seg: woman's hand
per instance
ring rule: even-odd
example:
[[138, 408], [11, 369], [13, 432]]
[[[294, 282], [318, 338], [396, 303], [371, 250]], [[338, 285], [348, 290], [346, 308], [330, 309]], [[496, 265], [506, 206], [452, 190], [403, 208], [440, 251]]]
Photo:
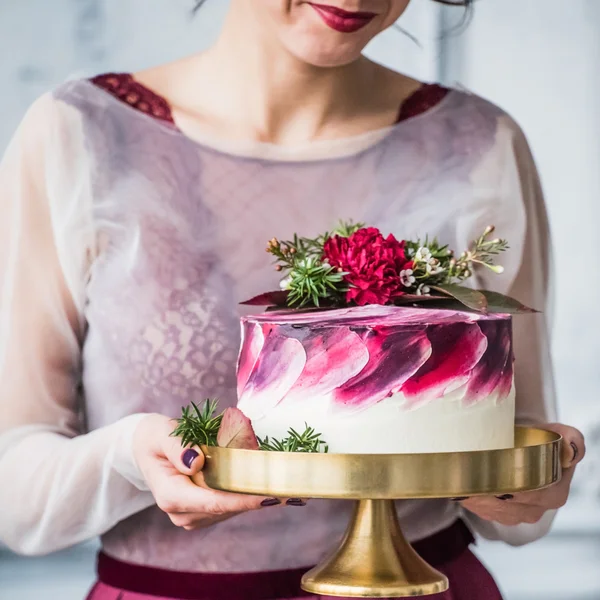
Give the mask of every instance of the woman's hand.
[[570, 487], [576, 466], [583, 458], [585, 454], [585, 444], [583, 435], [576, 429], [565, 425], [557, 424], [548, 424], [543, 427], [559, 434], [563, 437], [561, 453], [561, 461], [563, 469], [561, 481], [550, 487], [542, 490], [497, 497], [479, 497], [460, 499], [462, 505], [468, 510], [483, 519], [510, 526], [526, 523], [537, 523], [548, 510], [557, 509], [565, 505], [569, 495]]
[[[174, 428], [174, 422], [167, 417], [152, 414], [140, 421], [136, 429], [133, 442], [135, 459], [160, 509], [167, 513], [174, 524], [187, 530], [197, 529], [229, 518], [237, 514], [280, 504], [280, 500], [217, 491], [193, 483], [189, 478], [200, 472], [204, 465], [204, 456], [199, 448], [183, 449], [179, 439], [170, 435]], [[290, 501], [289, 505], [298, 505]]]

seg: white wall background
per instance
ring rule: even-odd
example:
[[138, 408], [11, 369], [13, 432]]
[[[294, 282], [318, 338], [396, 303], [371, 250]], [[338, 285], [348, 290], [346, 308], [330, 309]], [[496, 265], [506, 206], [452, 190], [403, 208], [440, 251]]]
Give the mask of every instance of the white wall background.
[[[600, 77], [600, 0], [479, 0], [474, 21], [464, 33], [440, 37], [440, 33], [450, 27], [459, 9], [439, 9], [427, 0], [415, 0], [400, 25], [420, 40], [420, 46], [395, 30], [384, 33], [369, 49], [369, 54], [383, 63], [422, 78], [464, 86], [500, 104], [518, 120], [529, 137], [545, 186], [556, 251], [557, 287], [556, 326], [553, 346], [562, 420], [580, 427], [588, 436], [590, 456], [577, 475], [575, 496], [560, 514], [552, 534], [540, 543], [518, 550], [494, 544], [481, 544], [479, 553], [495, 571], [508, 600], [600, 600], [600, 322], [600, 311], [595, 310], [600, 291], [596, 252], [600, 214]], [[0, 152], [29, 104], [40, 94], [66, 78], [112, 70], [131, 71], [203, 49], [214, 39], [228, 4], [227, 0], [209, 0], [198, 17], [191, 20], [187, 0], [0, 0]], [[0, 599], [59, 598], [63, 600], [80, 600], [92, 580], [95, 542], [79, 548], [42, 559], [22, 559], [0, 550]]]

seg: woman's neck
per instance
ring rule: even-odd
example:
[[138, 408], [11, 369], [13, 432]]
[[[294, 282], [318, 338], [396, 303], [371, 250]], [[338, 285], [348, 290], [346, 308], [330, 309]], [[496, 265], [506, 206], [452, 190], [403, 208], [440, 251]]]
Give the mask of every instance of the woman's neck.
[[249, 23], [253, 16], [241, 14], [242, 10], [231, 10], [217, 44], [203, 56], [208, 68], [219, 69], [220, 94], [226, 105], [221, 105], [224, 117], [237, 114], [253, 127], [258, 138], [279, 143], [288, 143], [324, 136], [327, 129], [339, 122], [346, 122], [368, 102], [367, 93], [376, 86], [381, 75], [379, 67], [365, 58], [341, 67], [321, 68], [305, 63], [294, 56], [276, 39], [269, 37], [268, 32], [261, 33], [258, 24]]
[[203, 54], [136, 76], [144, 83], [165, 96], [172, 106], [174, 118], [181, 129], [193, 136], [195, 132], [232, 139], [253, 140], [283, 145], [295, 145], [314, 140], [347, 137], [391, 125], [395, 121], [401, 101], [419, 87], [418, 82], [390, 71], [363, 57], [348, 65], [326, 68], [310, 65], [293, 56], [277, 39], [262, 31], [253, 14], [245, 14], [243, 2], [230, 11], [217, 43]]

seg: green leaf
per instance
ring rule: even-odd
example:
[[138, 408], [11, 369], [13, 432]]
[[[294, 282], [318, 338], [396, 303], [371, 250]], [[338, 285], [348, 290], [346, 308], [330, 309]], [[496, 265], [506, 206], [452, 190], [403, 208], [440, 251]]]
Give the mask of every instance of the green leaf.
[[518, 314], [526, 314], [539, 313], [540, 311], [527, 306], [515, 299], [499, 293], [485, 290], [480, 290], [480, 293], [486, 297], [488, 304], [488, 312], [493, 313]]
[[241, 303], [242, 305], [255, 306], [286, 306], [289, 293], [288, 291], [272, 291], [254, 297]]
[[482, 292], [454, 284], [446, 284], [442, 285], [432, 286], [432, 289], [443, 293], [454, 298], [470, 309], [486, 314], [488, 311], [488, 301], [486, 297]]

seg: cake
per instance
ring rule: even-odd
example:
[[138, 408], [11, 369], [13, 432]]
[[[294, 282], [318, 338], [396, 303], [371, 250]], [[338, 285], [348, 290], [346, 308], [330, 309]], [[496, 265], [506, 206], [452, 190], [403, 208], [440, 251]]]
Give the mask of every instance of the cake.
[[514, 445], [514, 421], [515, 397], [513, 373], [512, 324], [510, 315], [388, 306], [364, 306], [329, 310], [300, 311], [282, 310], [242, 318], [242, 341], [238, 362], [238, 408], [250, 419], [258, 437], [284, 437], [291, 427], [302, 432], [307, 424], [318, 431], [333, 453], [420, 453], [469, 451], [506, 448]]

